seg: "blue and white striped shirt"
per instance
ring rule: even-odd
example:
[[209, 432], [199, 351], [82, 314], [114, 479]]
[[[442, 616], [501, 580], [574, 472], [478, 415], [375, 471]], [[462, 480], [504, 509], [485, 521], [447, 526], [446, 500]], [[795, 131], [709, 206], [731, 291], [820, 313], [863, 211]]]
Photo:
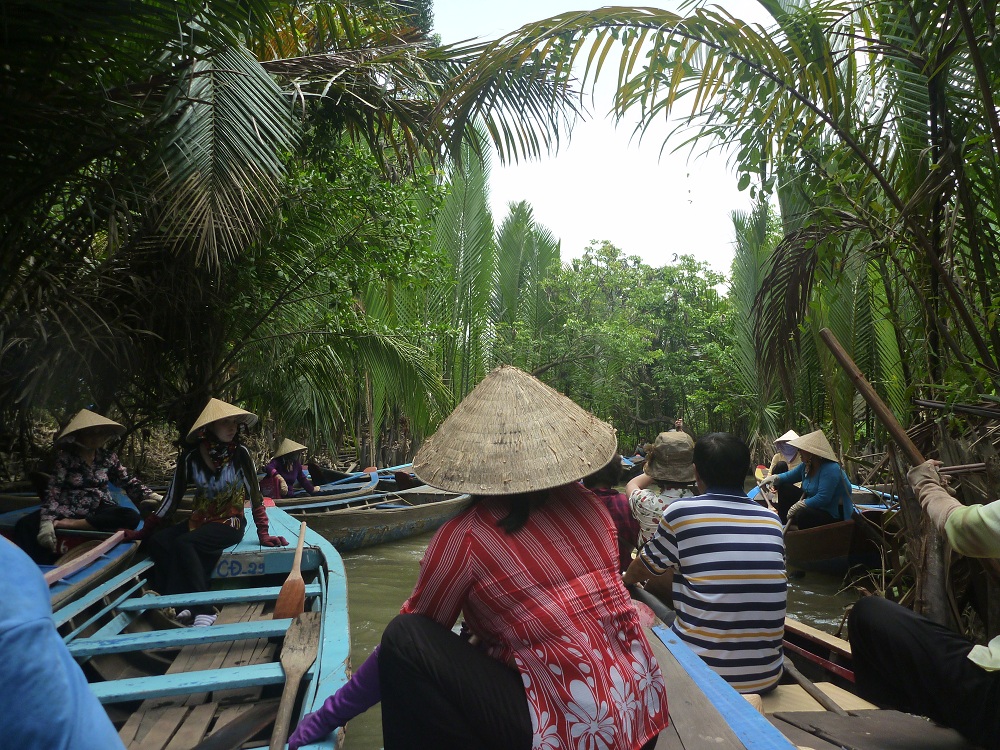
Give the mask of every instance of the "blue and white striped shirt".
[[640, 558], [653, 575], [674, 569], [673, 598], [677, 614], [673, 627], [678, 636], [714, 670], [741, 693], [765, 692], [777, 684], [782, 672], [782, 642], [787, 590], [782, 526], [776, 513], [757, 504], [740, 491], [710, 489], [705, 495], [675, 501], [666, 508], [654, 537], [641, 549]]

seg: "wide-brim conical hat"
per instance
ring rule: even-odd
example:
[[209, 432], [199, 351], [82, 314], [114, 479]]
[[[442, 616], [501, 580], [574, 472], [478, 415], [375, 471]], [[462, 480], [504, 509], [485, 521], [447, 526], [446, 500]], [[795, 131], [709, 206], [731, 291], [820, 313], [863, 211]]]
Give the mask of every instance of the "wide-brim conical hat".
[[212, 397], [188, 432], [187, 438], [188, 442], [192, 442], [198, 430], [215, 421], [226, 418], [235, 417], [248, 426], [254, 425], [257, 420], [257, 416], [245, 410]]
[[774, 440], [775, 446], [779, 443], [786, 443], [801, 436], [793, 430], [789, 430], [779, 437]]
[[511, 366], [501, 366], [490, 373], [463, 400], [419, 450], [413, 460], [413, 471], [419, 479], [431, 486], [450, 491], [486, 495], [509, 495], [536, 491], [563, 485], [588, 475], [605, 466], [617, 451], [617, 440], [614, 428], [587, 412], [571, 400], [522, 370]]
[[272, 457], [273, 460], [295, 452], [308, 450], [306, 446], [289, 439], [285, 437]]
[[833, 461], [839, 461], [826, 437], [822, 430], [818, 430], [799, 437], [789, 440], [788, 443], [802, 451]]
[[97, 427], [112, 429], [118, 434], [124, 434], [126, 428], [121, 424], [87, 409], [82, 409], [73, 418], [57, 437], [56, 441], [62, 441], [74, 433], [78, 432], [85, 429]]

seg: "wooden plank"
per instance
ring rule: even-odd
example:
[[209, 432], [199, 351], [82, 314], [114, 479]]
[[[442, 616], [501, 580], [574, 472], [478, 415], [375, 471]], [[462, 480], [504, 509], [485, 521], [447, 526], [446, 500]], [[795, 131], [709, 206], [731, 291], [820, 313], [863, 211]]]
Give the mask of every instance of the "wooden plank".
[[291, 623], [291, 618], [274, 620], [260, 620], [252, 622], [221, 625], [217, 624], [209, 628], [179, 628], [173, 631], [160, 630], [143, 632], [125, 633], [98, 638], [77, 639], [68, 645], [71, 655], [79, 659], [104, 654], [146, 650], [156, 648], [180, 648], [185, 646], [232, 641], [243, 639], [278, 637], [284, 635]]
[[249, 685], [276, 685], [284, 683], [284, 674], [279, 663], [266, 664], [217, 670], [206, 670], [175, 675], [158, 675], [90, 684], [92, 691], [101, 703], [111, 703], [193, 693], [201, 691], [242, 687]]
[[182, 723], [188, 712], [185, 707], [167, 707], [158, 713], [155, 721], [150, 729], [141, 738], [137, 733], [136, 740], [131, 743], [129, 747], [141, 748], [141, 750], [163, 750], [170, 741], [178, 726]]
[[660, 732], [653, 750], [685, 750], [684, 745], [679, 736], [673, 722], [669, 726]]
[[[787, 684], [789, 685], [778, 685], [773, 691], [761, 696], [764, 714], [773, 714], [779, 712], [823, 711], [823, 707], [799, 685]], [[877, 709], [876, 706], [839, 687], [827, 682], [814, 683], [818, 688], [846, 711], [869, 710]]]
[[153, 566], [153, 561], [148, 559], [135, 564], [120, 574], [96, 587], [86, 595], [56, 610], [52, 618], [58, 628], [90, 607], [111, 595], [125, 583], [139, 576]]
[[[221, 666], [227, 667], [233, 667], [271, 662], [275, 661], [276, 644], [266, 638], [262, 638], [255, 641], [247, 640], [235, 644]], [[260, 699], [262, 691], [261, 686], [250, 686], [240, 689], [221, 691], [214, 691], [213, 700], [222, 703], [253, 703]], [[257, 618], [261, 616], [264, 608], [264, 603], [262, 602], [247, 611], [244, 617], [249, 618]]]
[[[721, 750], [744, 750], [744, 745], [736, 736], [725, 720], [697, 686], [689, 674], [653, 631], [646, 629], [646, 634], [667, 685], [670, 722], [682, 748], [686, 750], [707, 750], [712, 747]], [[668, 731], [666, 747], [676, 746]], [[662, 733], [657, 743], [657, 748], [664, 737]]]
[[44, 576], [46, 583], [50, 586], [87, 566], [123, 541], [124, 531], [120, 530], [116, 532], [110, 537], [87, 552], [65, 564], [46, 572]]
[[846, 750], [961, 750], [976, 750], [956, 731], [936, 724], [920, 717], [891, 710], [864, 711], [856, 715], [842, 716], [830, 712], [818, 713], [776, 713], [777, 718]]
[[816, 642], [820, 642], [831, 651], [847, 658], [852, 658], [850, 643], [843, 639], [791, 618], [786, 617], [785, 624], [785, 631], [792, 634], [799, 635]]
[[[227, 666], [239, 666], [238, 664], [226, 663], [229, 655], [239, 642], [226, 642], [200, 646], [187, 650], [190, 661], [184, 670], [191, 671], [202, 669], [214, 670]], [[252, 613], [263, 607], [261, 604], [236, 603], [223, 608], [220, 612], [214, 627], [239, 623], [252, 618]], [[184, 701], [188, 706], [209, 701], [209, 692], [203, 692], [190, 694]]]
[[206, 703], [192, 708], [186, 718], [164, 750], [189, 750], [203, 739], [216, 713], [218, 706], [213, 703]]
[[[281, 587], [259, 587], [208, 592], [204, 592], [200, 595], [184, 594], [149, 596], [137, 597], [121, 603], [118, 608], [122, 611], [140, 611], [170, 607], [183, 608], [193, 603], [210, 603], [219, 607], [236, 602], [272, 601], [276, 599]], [[314, 597], [321, 594], [321, 587], [316, 583], [306, 585], [306, 597]]]
[[772, 716], [768, 718], [774, 726], [800, 750], [840, 750], [839, 746], [834, 745], [793, 725], [776, 718]]

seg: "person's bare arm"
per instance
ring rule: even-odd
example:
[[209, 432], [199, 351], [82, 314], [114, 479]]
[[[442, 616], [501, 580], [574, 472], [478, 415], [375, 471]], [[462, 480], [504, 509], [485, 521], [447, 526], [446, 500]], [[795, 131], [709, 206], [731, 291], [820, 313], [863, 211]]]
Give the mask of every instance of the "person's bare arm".
[[626, 496], [630, 498], [633, 493], [638, 490], [646, 489], [652, 485], [655, 480], [650, 476], [644, 472], [642, 472], [629, 481], [626, 486]]

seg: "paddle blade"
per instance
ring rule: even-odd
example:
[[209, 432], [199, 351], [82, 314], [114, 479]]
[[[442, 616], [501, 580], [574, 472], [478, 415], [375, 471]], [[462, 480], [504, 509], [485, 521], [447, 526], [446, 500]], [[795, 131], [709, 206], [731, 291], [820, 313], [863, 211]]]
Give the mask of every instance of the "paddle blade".
[[321, 628], [321, 614], [317, 612], [307, 612], [299, 615], [292, 623], [286, 633], [280, 656], [280, 660], [285, 676], [285, 683], [270, 743], [269, 750], [280, 750], [285, 746], [291, 722], [291, 713], [302, 677], [315, 661], [317, 654]]
[[300, 576], [296, 579], [289, 578], [283, 585], [276, 601], [273, 615], [273, 619], [294, 618], [304, 611], [305, 597], [305, 584]]

